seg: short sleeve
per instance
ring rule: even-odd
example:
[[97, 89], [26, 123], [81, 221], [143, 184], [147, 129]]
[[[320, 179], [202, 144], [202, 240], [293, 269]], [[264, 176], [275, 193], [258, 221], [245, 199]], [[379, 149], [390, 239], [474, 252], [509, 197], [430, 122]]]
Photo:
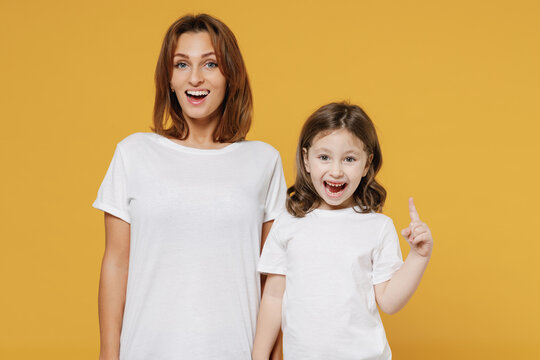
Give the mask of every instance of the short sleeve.
[[271, 229], [266, 239], [260, 259], [258, 264], [257, 271], [261, 273], [280, 274], [285, 275], [287, 266], [286, 262], [287, 258], [286, 247], [283, 240], [280, 236], [277, 224], [274, 224]]
[[373, 266], [372, 275], [372, 283], [375, 284], [381, 283], [391, 279], [392, 275], [400, 268], [403, 263], [401, 251], [399, 244], [399, 239], [393, 223], [391, 219], [388, 219], [385, 223], [379, 237], [380, 240], [378, 248], [374, 250], [372, 261]]
[[113, 158], [102, 183], [98, 191], [97, 199], [94, 201], [93, 206], [95, 208], [111, 214], [129, 223], [131, 222], [129, 211], [129, 200], [127, 194], [127, 181], [125, 164], [120, 147], [117, 145]]
[[287, 188], [286, 187], [281, 159], [278, 153], [274, 166], [265, 202], [264, 215], [263, 223], [274, 219], [283, 211], [285, 206], [286, 192]]

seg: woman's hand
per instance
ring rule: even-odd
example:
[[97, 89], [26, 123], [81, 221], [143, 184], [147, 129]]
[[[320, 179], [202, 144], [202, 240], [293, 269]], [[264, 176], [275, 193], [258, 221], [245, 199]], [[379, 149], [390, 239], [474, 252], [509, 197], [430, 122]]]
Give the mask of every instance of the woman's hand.
[[401, 233], [411, 246], [411, 250], [423, 257], [429, 257], [431, 254], [433, 246], [433, 239], [429, 227], [423, 222], [420, 219], [412, 198], [411, 196], [409, 199], [409, 210], [411, 222], [408, 227], [402, 230]]

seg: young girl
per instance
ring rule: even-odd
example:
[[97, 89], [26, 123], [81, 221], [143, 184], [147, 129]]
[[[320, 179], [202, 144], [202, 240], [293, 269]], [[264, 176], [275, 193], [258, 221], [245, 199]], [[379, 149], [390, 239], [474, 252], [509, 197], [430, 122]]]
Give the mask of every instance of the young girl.
[[391, 353], [377, 308], [389, 314], [395, 313], [403, 307], [417, 288], [431, 255], [433, 241], [429, 228], [419, 218], [412, 200], [408, 200], [411, 223], [402, 233], [411, 246], [411, 251], [403, 264], [398, 238], [392, 220], [381, 213], [387, 191], [374, 179], [382, 164], [381, 152], [374, 126], [368, 116], [357, 106], [344, 103], [331, 103], [319, 109], [308, 119], [301, 133], [297, 154], [297, 181], [288, 191], [287, 212], [279, 216], [272, 227], [259, 262], [258, 271], [269, 274], [260, 308], [253, 353], [253, 360], [268, 358], [281, 324], [283, 332], [284, 360], [321, 359], [357, 360], [362, 359], [391, 359]]

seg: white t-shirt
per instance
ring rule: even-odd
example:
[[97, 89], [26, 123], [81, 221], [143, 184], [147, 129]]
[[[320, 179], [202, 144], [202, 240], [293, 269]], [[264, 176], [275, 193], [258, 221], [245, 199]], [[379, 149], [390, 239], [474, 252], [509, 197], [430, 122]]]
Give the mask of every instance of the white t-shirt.
[[373, 285], [389, 280], [393, 274], [403, 263], [397, 235], [391, 219], [385, 215], [376, 213], [360, 214], [349, 208], [338, 210], [314, 210], [303, 218], [296, 218], [285, 212], [276, 219], [266, 241], [258, 266], [260, 272], [286, 275], [286, 289], [283, 298], [282, 317], [284, 360], [344, 360], [391, 359], [391, 353], [377, 308]]
[[274, 219], [283, 209], [286, 189], [279, 153], [269, 145], [256, 141], [237, 142], [220, 149], [205, 150], [185, 147], [155, 133], [138, 133], [128, 137], [119, 143], [93, 206], [120, 218], [131, 224], [129, 272], [120, 348], [120, 360], [175, 360], [180, 359], [199, 360], [250, 360], [260, 296], [260, 280], [256, 270], [263, 222]]

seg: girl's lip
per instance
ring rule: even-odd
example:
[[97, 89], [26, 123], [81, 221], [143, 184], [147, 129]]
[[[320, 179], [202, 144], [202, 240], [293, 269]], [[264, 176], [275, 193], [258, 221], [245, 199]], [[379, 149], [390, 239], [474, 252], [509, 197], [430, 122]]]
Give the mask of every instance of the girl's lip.
[[329, 184], [338, 185], [346, 184], [344, 183], [346, 182], [338, 182], [325, 180], [323, 181]]
[[[326, 195], [331, 198], [335, 199], [339, 198], [343, 195], [344, 191], [347, 186], [347, 183], [343, 182], [338, 182], [324, 181], [323, 183]], [[328, 185], [326, 184], [339, 185], [343, 185], [343, 187], [339, 191], [335, 192], [330, 191], [330, 186], [332, 185]]]

